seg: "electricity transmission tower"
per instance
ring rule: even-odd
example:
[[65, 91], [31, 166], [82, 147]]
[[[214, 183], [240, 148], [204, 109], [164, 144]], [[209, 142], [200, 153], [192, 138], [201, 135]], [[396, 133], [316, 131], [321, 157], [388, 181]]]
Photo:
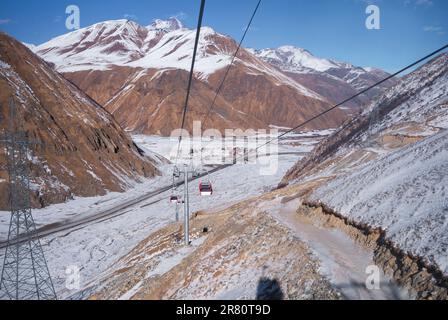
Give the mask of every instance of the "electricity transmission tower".
[[9, 131], [5, 133], [3, 143], [5, 147], [9, 180], [10, 206], [11, 215], [9, 231], [0, 282], [0, 298], [14, 300], [57, 300], [56, 295], [42, 247], [36, 232], [36, 226], [32, 216], [30, 197], [30, 186], [29, 171], [30, 141], [26, 133], [16, 130], [14, 125], [16, 118], [14, 100], [10, 99], [10, 122]]

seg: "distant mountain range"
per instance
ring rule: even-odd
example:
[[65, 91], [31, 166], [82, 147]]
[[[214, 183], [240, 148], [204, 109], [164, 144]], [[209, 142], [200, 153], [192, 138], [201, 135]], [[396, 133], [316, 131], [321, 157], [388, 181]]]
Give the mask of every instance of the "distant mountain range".
[[[278, 68], [292, 78], [330, 100], [334, 103], [338, 103], [359, 92], [388, 77], [389, 74], [380, 69], [369, 67], [361, 68], [348, 63], [318, 58], [314, 56], [307, 50], [290, 46], [284, 46], [277, 49], [251, 50], [255, 55]], [[397, 83], [397, 79], [392, 79], [372, 90], [367, 92], [357, 99], [348, 103], [345, 107], [357, 109], [361, 107], [375, 97]]]
[[[60, 36], [36, 47], [29, 45], [31, 49], [100, 104], [110, 111], [127, 130], [138, 133], [161, 134], [168, 135], [179, 126], [185, 94], [187, 77], [191, 62], [195, 35], [195, 30], [185, 29], [179, 20], [172, 18], [166, 21], [157, 20], [149, 26], [144, 27], [132, 21], [125, 20], [107, 21]], [[207, 127], [222, 129], [227, 128], [265, 128], [271, 125], [286, 127], [292, 127], [388, 75], [381, 70], [355, 67], [349, 64], [314, 57], [306, 50], [287, 46], [276, 49], [257, 50], [242, 49], [219, 97]], [[196, 68], [196, 77], [187, 122], [190, 127], [193, 120], [202, 120], [214, 99], [214, 94], [237, 47], [237, 43], [231, 38], [216, 32], [207, 26], [201, 30], [200, 44]], [[309, 127], [313, 129], [335, 127], [345, 120], [348, 114], [355, 112], [373, 97], [393, 85], [396, 81], [391, 81], [375, 91], [312, 123]]]

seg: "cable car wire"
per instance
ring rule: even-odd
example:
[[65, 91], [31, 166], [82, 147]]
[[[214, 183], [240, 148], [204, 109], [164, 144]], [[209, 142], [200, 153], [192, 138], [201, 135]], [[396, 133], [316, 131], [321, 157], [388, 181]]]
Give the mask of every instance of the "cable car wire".
[[[414, 67], [430, 58], [448, 48], [448, 44], [447, 44], [422, 58], [414, 62], [372, 85], [360, 91], [354, 95], [348, 98], [328, 109], [305, 121], [263, 144], [257, 147], [254, 151], [257, 151], [266, 146], [276, 141], [279, 141], [284, 137], [294, 132], [312, 122], [360, 96]], [[189, 79], [185, 104], [182, 119], [181, 129], [183, 130], [185, 126], [186, 117], [188, 110], [188, 106], [192, 83], [194, 73], [194, 69], [199, 40], [205, 6], [205, 0], [201, 0], [201, 4], [199, 17], [192, 62]], [[227, 78], [245, 39], [258, 10], [261, 4], [262, 0], [259, 0], [256, 7], [246, 28], [242, 38], [234, 55], [230, 64], [227, 69], [223, 79], [220, 84], [215, 95], [215, 97], [204, 119], [203, 124], [205, 124], [209, 117], [215, 105], [220, 92]], [[179, 141], [176, 163], [176, 165], [179, 159], [181, 143], [183, 138], [181, 133]]]
[[268, 145], [273, 143], [275, 141], [279, 141], [288, 134], [292, 133], [319, 118], [325, 115], [341, 106], [350, 101], [371, 90], [393, 78], [414, 67], [437, 54], [443, 51], [448, 48], [448, 44], [433, 52], [411, 64], [394, 73], [382, 80], [374, 84], [352, 96], [339, 103], [323, 112], [302, 123], [291, 129], [281, 134], [277, 137], [257, 147], [254, 151], [257, 151], [262, 148]]
[[262, 0], [259, 0], [247, 25], [244, 33], [234, 54], [230, 64], [227, 69], [223, 78], [217, 90], [213, 101], [202, 121], [202, 125], [205, 129], [205, 124], [206, 124], [210, 116], [212, 111], [214, 108], [218, 97], [231, 70], [244, 41], [256, 15], [261, 4]]
[[181, 132], [179, 138], [179, 142], [176, 160], [176, 166], [179, 159], [182, 140], [183, 138], [182, 132], [185, 126], [186, 118], [188, 111], [188, 107], [191, 89], [193, 80], [195, 64], [199, 41], [203, 18], [205, 7], [205, 0], [201, 0], [200, 12], [199, 13], [197, 28], [192, 61], [189, 78], [185, 103], [183, 113], [181, 127]]

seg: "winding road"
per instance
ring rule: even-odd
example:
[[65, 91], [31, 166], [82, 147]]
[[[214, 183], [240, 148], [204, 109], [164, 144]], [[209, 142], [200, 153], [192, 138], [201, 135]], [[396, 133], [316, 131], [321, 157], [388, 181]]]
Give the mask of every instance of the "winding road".
[[[75, 231], [83, 228], [89, 225], [107, 220], [126, 214], [126, 209], [130, 208], [164, 193], [172, 190], [173, 186], [169, 185], [136, 198], [124, 202], [116, 207], [102, 211], [87, 217], [70, 219], [46, 225], [29, 234], [25, 237], [21, 237], [10, 241], [9, 244], [13, 245], [18, 243], [22, 243], [31, 239], [40, 239], [62, 232], [71, 230]], [[197, 180], [209, 174], [212, 174], [225, 169], [234, 165], [235, 164], [229, 164], [215, 167], [207, 173], [204, 173], [189, 179], [190, 182]], [[285, 152], [276, 154], [279, 156], [290, 155], [306, 156], [306, 153], [299, 152]], [[0, 241], [0, 249], [5, 249], [8, 245], [8, 241]], [[160, 199], [145, 205], [148, 206], [163, 201]], [[176, 184], [177, 187], [184, 185], [183, 181]], [[272, 154], [268, 154], [264, 156], [272, 156]]]
[[[46, 225], [29, 234], [25, 237], [22, 237], [9, 241], [10, 246], [18, 243], [22, 243], [31, 239], [39, 239], [53, 235], [62, 232], [70, 230], [79, 230], [93, 223], [97, 223], [117, 217], [127, 213], [125, 210], [129, 208], [151, 199], [168, 191], [172, 190], [173, 186], [169, 185], [131, 200], [126, 201], [119, 205], [111, 209], [108, 209], [87, 217], [70, 219]], [[209, 174], [212, 174], [234, 165], [224, 165], [215, 168], [206, 173], [201, 174], [188, 180], [191, 182], [197, 180]], [[0, 249], [5, 249], [8, 245], [8, 241], [0, 241]], [[151, 203], [144, 205], [148, 206], [162, 201], [162, 198]], [[176, 188], [185, 184], [183, 181], [176, 184]]]

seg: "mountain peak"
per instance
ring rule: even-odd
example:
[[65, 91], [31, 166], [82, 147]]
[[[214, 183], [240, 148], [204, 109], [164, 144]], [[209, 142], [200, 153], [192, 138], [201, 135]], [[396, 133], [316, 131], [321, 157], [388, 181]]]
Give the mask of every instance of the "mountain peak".
[[156, 19], [148, 28], [148, 29], [153, 30], [176, 31], [175, 30], [181, 29], [184, 27], [181, 21], [174, 17], [172, 17], [167, 20]]
[[36, 50], [37, 46], [33, 44], [23, 42], [22, 44], [24, 45], [29, 49], [34, 52]]
[[283, 52], [298, 52], [304, 54], [308, 54], [306, 55], [312, 56], [312, 53], [309, 51], [305, 49], [297, 47], [290, 45], [285, 45], [280, 47], [276, 50]]
[[283, 46], [276, 49], [266, 49], [257, 51], [257, 56], [279, 67], [284, 71], [303, 72], [311, 70], [320, 72], [324, 72], [337, 66], [335, 62], [325, 59], [316, 58], [312, 53], [307, 50], [289, 45]]
[[138, 23], [128, 19], [117, 19], [115, 20], [108, 20], [99, 22], [85, 28], [79, 29], [80, 30], [90, 29], [94, 28], [98, 28], [106, 26], [107, 27], [120, 27], [128, 25], [137, 26], [138, 26]]

